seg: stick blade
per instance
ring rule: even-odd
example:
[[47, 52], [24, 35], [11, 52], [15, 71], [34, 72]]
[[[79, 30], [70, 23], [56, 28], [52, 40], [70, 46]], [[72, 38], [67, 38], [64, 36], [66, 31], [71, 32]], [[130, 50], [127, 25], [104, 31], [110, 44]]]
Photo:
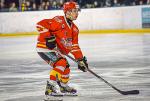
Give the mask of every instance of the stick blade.
[[124, 95], [134, 95], [139, 94], [139, 90], [132, 90], [130, 91], [121, 91], [120, 93]]

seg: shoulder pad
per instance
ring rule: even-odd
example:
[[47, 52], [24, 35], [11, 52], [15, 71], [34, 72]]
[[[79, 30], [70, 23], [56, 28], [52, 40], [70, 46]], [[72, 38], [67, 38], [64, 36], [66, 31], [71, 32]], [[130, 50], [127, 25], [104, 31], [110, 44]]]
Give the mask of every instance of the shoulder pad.
[[57, 16], [53, 18], [56, 22], [61, 23], [63, 22], [61, 18], [61, 16]]
[[55, 16], [57, 17], [52, 18], [49, 23], [51, 24], [51, 31], [57, 31], [61, 29], [62, 27], [63, 20], [62, 20], [60, 16]]

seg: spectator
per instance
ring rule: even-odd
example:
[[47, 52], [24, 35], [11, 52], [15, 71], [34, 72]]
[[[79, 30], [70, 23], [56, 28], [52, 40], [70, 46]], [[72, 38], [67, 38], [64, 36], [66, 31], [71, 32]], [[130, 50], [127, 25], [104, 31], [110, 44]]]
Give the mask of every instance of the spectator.
[[136, 0], [131, 0], [132, 2], [131, 1], [131, 6], [135, 6], [136, 4]]
[[41, 5], [39, 5], [38, 10], [44, 10], [46, 3], [44, 2], [43, 1]]
[[25, 10], [30, 11], [32, 10], [31, 2], [30, 1], [26, 1], [26, 4], [25, 2], [27, 9]]
[[35, 11], [37, 10], [37, 6], [36, 3], [33, 3], [32, 6], [32, 10]]
[[139, 3], [141, 5], [146, 5], [148, 0], [140, 0]]
[[0, 11], [4, 11], [4, 2], [2, 1], [0, 1]]
[[57, 4], [56, 0], [55, 2], [54, 0], [52, 3], [52, 9], [58, 9]]
[[27, 9], [25, 0], [23, 0], [21, 3], [21, 11], [26, 11]]
[[113, 2], [113, 6], [116, 7], [120, 6], [119, 2], [117, 1], [119, 0], [114, 0]]
[[50, 4], [48, 0], [47, 2], [45, 2], [44, 10], [49, 10], [50, 8]]
[[[30, 11], [34, 10], [32, 11], [39, 10], [46, 10], [61, 9], [64, 2], [69, 1], [74, 1], [79, 3], [81, 9], [82, 8], [89, 8], [106, 7], [110, 7], [127, 6], [144, 5], [148, 5], [150, 4], [150, 0], [4, 0], [0, 0], [0, 10], [1, 12], [8, 11], [18, 11], [18, 8], [19, 8], [23, 11]], [[20, 5], [18, 4], [22, 4], [19, 6], [21, 7], [17, 7]], [[19, 2], [21, 1], [21, 3]]]
[[94, 2], [94, 8], [96, 8], [100, 7], [100, 5], [98, 1], [96, 0]]
[[139, 1], [139, 5], [143, 5], [143, 1], [141, 0]]
[[16, 3], [14, 2], [12, 2], [10, 7], [9, 10], [10, 12], [14, 12], [18, 11], [17, 6], [16, 8]]
[[106, 8], [107, 7], [111, 7], [112, 2], [110, 1], [112, 0], [106, 0], [105, 3]]
[[91, 1], [87, 1], [85, 2], [86, 4], [85, 3], [85, 8], [94, 8], [94, 1], [92, 0]]
[[59, 0], [59, 4], [58, 2], [59, 6], [59, 8], [62, 8], [65, 1], [63, 0]]
[[104, 7], [105, 5], [105, 0], [102, 0], [98, 3], [100, 3], [100, 7]]
[[[47, 1], [45, 6], [44, 9], [45, 10], [50, 10], [55, 9], [57, 8], [53, 8], [53, 2], [51, 1]], [[55, 4], [54, 3], [54, 5], [55, 5]]]
[[147, 4], [150, 5], [150, 0], [147, 0]]

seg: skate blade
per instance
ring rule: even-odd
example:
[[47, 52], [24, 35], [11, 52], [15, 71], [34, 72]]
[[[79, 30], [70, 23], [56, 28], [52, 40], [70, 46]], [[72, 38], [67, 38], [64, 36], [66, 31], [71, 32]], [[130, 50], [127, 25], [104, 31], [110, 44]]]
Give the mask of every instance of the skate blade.
[[44, 101], [63, 101], [63, 99], [44, 99]]
[[58, 97], [62, 97], [64, 95], [60, 93], [50, 93], [52, 94], [48, 95], [47, 96], [51, 97], [49, 96]]
[[60, 94], [52, 94], [47, 96], [52, 97], [50, 96], [54, 97], [62, 97], [64, 95]]
[[61, 98], [58, 97], [60, 96], [49, 96], [49, 95], [45, 97], [44, 100], [45, 101], [63, 101], [63, 99]]
[[79, 96], [77, 94], [67, 93], [63, 93], [63, 96]]

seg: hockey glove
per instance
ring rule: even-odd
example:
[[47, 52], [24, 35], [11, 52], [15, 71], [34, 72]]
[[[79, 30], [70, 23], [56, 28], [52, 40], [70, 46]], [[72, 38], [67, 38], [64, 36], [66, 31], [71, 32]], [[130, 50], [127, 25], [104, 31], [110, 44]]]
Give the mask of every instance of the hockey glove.
[[50, 49], [54, 49], [56, 46], [56, 40], [55, 36], [50, 36], [52, 37], [46, 38], [46, 46]]
[[87, 72], [88, 68], [88, 65], [86, 57], [84, 56], [82, 59], [78, 60], [78, 69], [79, 69], [84, 72]]

